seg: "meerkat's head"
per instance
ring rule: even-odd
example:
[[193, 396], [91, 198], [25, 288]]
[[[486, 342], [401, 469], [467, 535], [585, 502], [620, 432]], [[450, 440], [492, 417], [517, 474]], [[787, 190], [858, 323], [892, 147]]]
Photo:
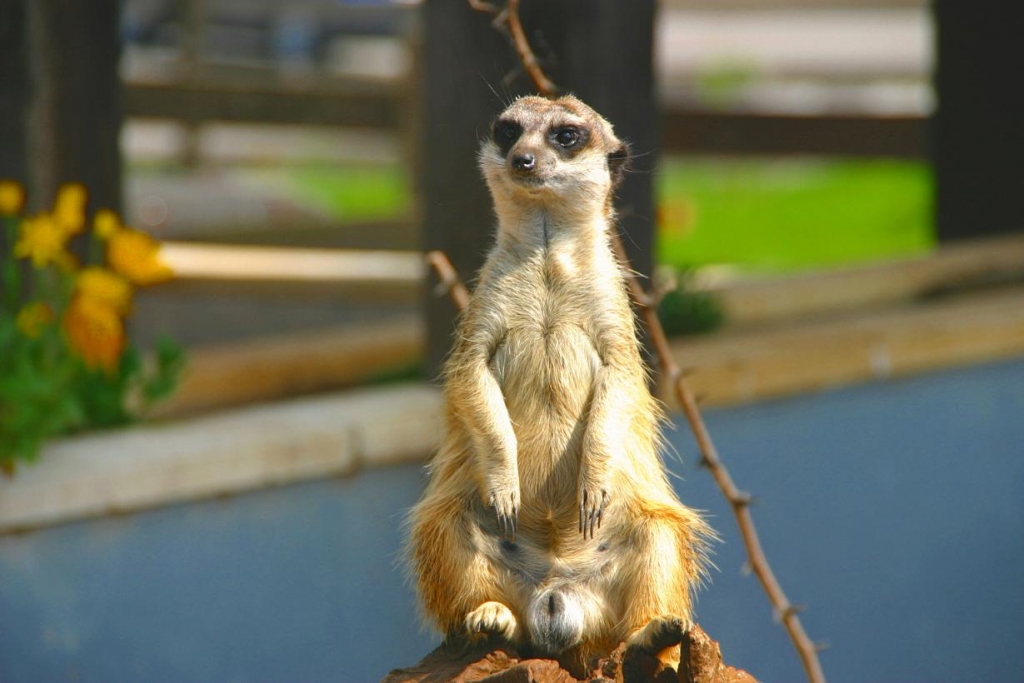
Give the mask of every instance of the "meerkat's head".
[[610, 124], [592, 109], [575, 97], [567, 96], [552, 100], [531, 96], [517, 99], [495, 120], [488, 138], [483, 142], [479, 155], [479, 162], [500, 216], [505, 205], [535, 202], [547, 204], [573, 202], [579, 210], [590, 211], [610, 208], [612, 192], [622, 179], [628, 158], [628, 146], [616, 137]]

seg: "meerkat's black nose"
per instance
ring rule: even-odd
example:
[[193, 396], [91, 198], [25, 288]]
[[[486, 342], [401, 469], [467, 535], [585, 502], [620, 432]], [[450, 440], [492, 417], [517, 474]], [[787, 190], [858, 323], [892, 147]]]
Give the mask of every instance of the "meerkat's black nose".
[[512, 158], [511, 163], [514, 170], [522, 172], [528, 172], [533, 170], [536, 164], [536, 160], [533, 154], [526, 153], [516, 155]]

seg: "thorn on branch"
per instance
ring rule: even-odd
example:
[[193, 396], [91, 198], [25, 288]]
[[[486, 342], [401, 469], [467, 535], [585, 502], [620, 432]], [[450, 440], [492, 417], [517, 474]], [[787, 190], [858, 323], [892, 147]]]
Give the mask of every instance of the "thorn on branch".
[[508, 11], [506, 7], [497, 12], [491, 23], [492, 27], [506, 35], [508, 35]]
[[634, 301], [637, 306], [643, 308], [655, 310], [660, 302], [660, 298], [653, 295], [645, 291], [637, 294], [634, 298]]
[[780, 609], [775, 610], [774, 615], [774, 620], [779, 623], [783, 623], [788, 619], [795, 618], [806, 610], [806, 605], [802, 604], [790, 604], [788, 603]]
[[730, 499], [731, 504], [737, 508], [743, 508], [751, 506], [754, 500], [751, 494], [747, 492], [739, 492]]
[[431, 291], [433, 298], [441, 298], [449, 295], [451, 289], [452, 283], [445, 280], [439, 276], [440, 280]]
[[516, 66], [502, 77], [502, 86], [507, 89], [510, 89], [518, 77], [524, 73], [520, 66]]
[[463, 311], [468, 307], [469, 301], [468, 291], [459, 278], [457, 272], [446, 254], [439, 250], [433, 250], [425, 255], [425, 259], [429, 265], [433, 267], [439, 278], [439, 283], [434, 292], [448, 293], [459, 310]]
[[826, 641], [818, 641], [813, 644], [814, 650], [817, 654], [823, 651], [831, 648], [831, 644]]
[[806, 605], [802, 604], [791, 604], [783, 610], [781, 617], [783, 620], [791, 616], [798, 615], [802, 613], [806, 610]]
[[652, 291], [645, 294], [645, 305], [656, 310], [668, 294], [678, 289], [678, 282], [674, 280], [670, 280], [662, 283], [654, 287]]
[[496, 6], [488, 2], [481, 0], [467, 0], [471, 8], [477, 11], [493, 14], [497, 14], [499, 10]]

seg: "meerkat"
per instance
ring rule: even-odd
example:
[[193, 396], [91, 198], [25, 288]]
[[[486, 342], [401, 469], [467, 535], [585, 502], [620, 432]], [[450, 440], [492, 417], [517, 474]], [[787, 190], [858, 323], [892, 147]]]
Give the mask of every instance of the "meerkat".
[[[609, 242], [614, 218], [612, 195], [625, 170], [629, 150], [606, 120], [574, 96], [553, 100], [530, 96], [516, 100], [497, 118], [479, 153], [479, 164], [491, 193], [498, 221], [496, 242], [486, 259], [445, 369], [446, 436], [428, 469], [429, 480], [421, 500], [410, 512], [408, 553], [414, 581], [426, 615], [448, 638], [498, 635], [531, 653], [555, 657], [571, 669], [582, 670], [593, 656], [608, 653], [621, 642], [651, 648], [668, 626], [688, 628], [692, 621], [692, 594], [704, 575], [707, 545], [713, 534], [698, 513], [680, 503], [669, 484], [661, 457], [661, 407], [649, 390], [623, 273]], [[667, 663], [678, 662], [678, 647], [658, 654]]]

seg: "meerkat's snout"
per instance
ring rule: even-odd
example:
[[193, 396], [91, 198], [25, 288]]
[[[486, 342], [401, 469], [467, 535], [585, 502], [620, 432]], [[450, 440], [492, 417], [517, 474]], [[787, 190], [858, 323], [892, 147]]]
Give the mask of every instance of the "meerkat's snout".
[[536, 158], [532, 153], [527, 152], [513, 155], [510, 160], [513, 171], [521, 173], [531, 173], [536, 167]]

